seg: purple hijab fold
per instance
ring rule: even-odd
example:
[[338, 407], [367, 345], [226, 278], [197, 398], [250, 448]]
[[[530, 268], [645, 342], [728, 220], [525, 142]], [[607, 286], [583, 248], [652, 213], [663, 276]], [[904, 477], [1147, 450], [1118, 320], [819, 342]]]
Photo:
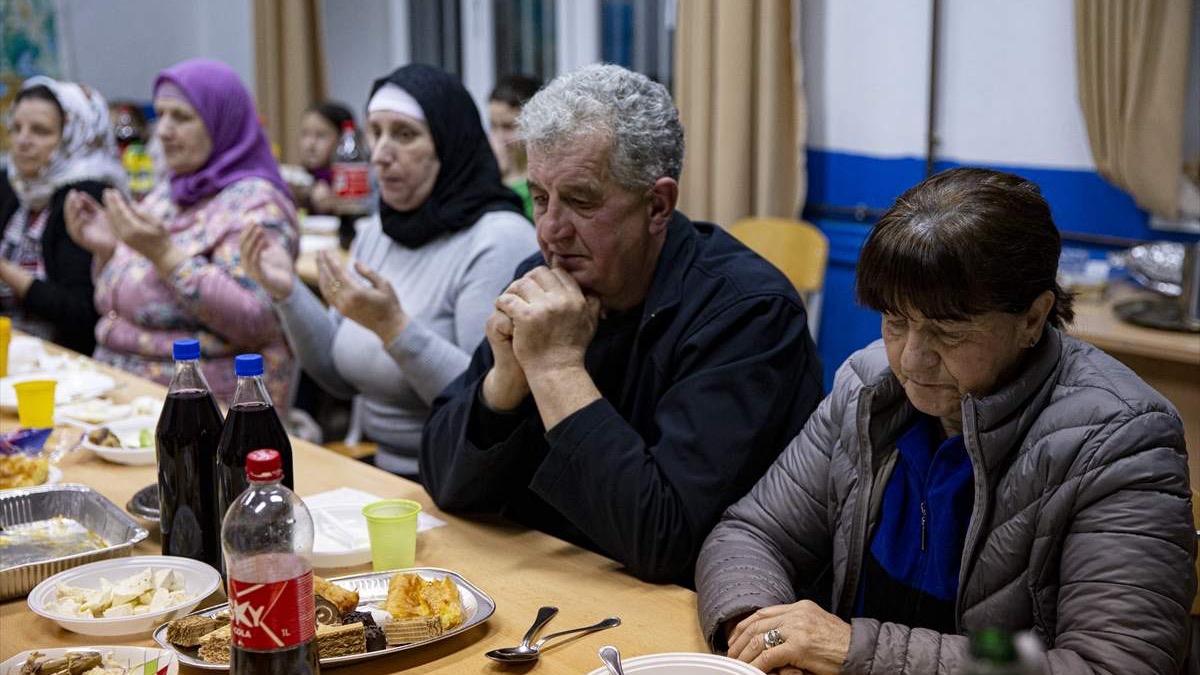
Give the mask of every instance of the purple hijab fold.
[[286, 195], [291, 194], [282, 178], [259, 120], [253, 100], [233, 69], [220, 61], [205, 59], [190, 59], [174, 65], [161, 72], [155, 82], [155, 93], [163, 82], [170, 82], [181, 90], [204, 122], [212, 141], [212, 153], [203, 167], [189, 174], [172, 175], [170, 183], [172, 201], [181, 206], [188, 207], [244, 178], [259, 177], [270, 182]]

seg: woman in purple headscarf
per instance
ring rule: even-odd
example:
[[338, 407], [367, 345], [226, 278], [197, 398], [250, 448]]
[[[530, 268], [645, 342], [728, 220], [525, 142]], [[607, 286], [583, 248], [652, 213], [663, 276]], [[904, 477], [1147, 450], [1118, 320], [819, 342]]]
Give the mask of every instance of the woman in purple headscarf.
[[242, 271], [238, 241], [243, 230], [259, 224], [295, 259], [298, 233], [295, 210], [260, 125], [252, 98], [230, 67], [214, 60], [193, 59], [171, 66], [157, 77], [153, 104], [159, 117], [156, 128], [171, 175], [169, 184], [160, 185], [139, 204], [130, 204], [119, 191], [105, 191], [102, 204], [81, 192], [71, 193], [66, 203], [67, 229], [74, 240], [94, 255], [95, 305], [101, 317], [96, 327], [96, 359], [163, 383], [172, 375], [172, 343], [179, 338], [199, 338], [205, 374], [218, 399], [227, 403], [235, 391], [234, 355], [249, 352], [262, 353], [268, 387], [276, 405], [287, 406], [291, 376], [290, 353], [267, 295]]

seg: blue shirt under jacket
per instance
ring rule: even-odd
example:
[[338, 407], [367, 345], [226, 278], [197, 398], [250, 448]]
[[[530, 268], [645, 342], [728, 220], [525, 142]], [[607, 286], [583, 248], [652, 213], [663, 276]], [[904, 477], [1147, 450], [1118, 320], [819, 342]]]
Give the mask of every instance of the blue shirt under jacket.
[[964, 541], [973, 505], [973, 469], [961, 435], [943, 440], [940, 423], [935, 417], [919, 414], [912, 424], [897, 440], [897, 462], [885, 488], [878, 524], [865, 557], [864, 573], [859, 592], [856, 615], [913, 627], [929, 628], [944, 633], [955, 633], [955, 606]]

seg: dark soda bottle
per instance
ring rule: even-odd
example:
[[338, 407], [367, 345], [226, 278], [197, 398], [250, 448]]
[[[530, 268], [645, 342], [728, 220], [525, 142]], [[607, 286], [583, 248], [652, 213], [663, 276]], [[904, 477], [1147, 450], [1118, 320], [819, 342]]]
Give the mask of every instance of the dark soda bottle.
[[162, 553], [196, 559], [217, 567], [221, 564], [220, 528], [222, 523], [217, 509], [214, 473], [216, 452], [222, 428], [221, 414], [199, 365], [200, 347], [195, 338], [174, 341], [175, 370], [156, 429], [156, 441]]
[[276, 449], [280, 454], [283, 473], [283, 484], [290, 489], [294, 489], [292, 450], [288, 436], [279, 418], [263, 380], [263, 360], [260, 354], [245, 354], [235, 357], [235, 372], [237, 376], [237, 385], [221, 435], [216, 458], [216, 474], [219, 515], [223, 518], [229, 506], [248, 486], [245, 471], [247, 455], [254, 450], [262, 448]]
[[355, 223], [362, 216], [370, 212], [371, 208], [370, 198], [371, 194], [369, 157], [359, 141], [353, 122], [348, 120], [342, 123], [338, 142], [331, 165], [331, 188], [341, 204], [338, 209], [339, 217], [339, 243], [342, 249], [348, 249], [356, 234]]
[[232, 649], [230, 667], [231, 675], [317, 675], [320, 671], [315, 634], [316, 622], [312, 573], [308, 558], [312, 550], [313, 524], [306, 506], [293, 492], [280, 483], [283, 475], [279, 453], [271, 448], [251, 452], [246, 459], [246, 475], [250, 485], [232, 504], [224, 520], [222, 540], [228, 575], [227, 593], [230, 601]]

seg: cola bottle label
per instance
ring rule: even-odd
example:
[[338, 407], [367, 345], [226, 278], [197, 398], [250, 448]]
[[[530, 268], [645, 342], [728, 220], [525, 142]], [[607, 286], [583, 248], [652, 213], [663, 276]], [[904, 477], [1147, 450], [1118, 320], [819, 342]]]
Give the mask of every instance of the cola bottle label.
[[369, 164], [362, 162], [335, 162], [332, 166], [332, 188], [337, 198], [342, 199], [362, 199], [370, 196], [370, 187]]
[[315, 604], [313, 592], [312, 572], [308, 571], [301, 576], [288, 580], [265, 583], [245, 583], [230, 577], [229, 582], [232, 641], [237, 647], [262, 651], [277, 650], [304, 643], [313, 638], [315, 631]]

